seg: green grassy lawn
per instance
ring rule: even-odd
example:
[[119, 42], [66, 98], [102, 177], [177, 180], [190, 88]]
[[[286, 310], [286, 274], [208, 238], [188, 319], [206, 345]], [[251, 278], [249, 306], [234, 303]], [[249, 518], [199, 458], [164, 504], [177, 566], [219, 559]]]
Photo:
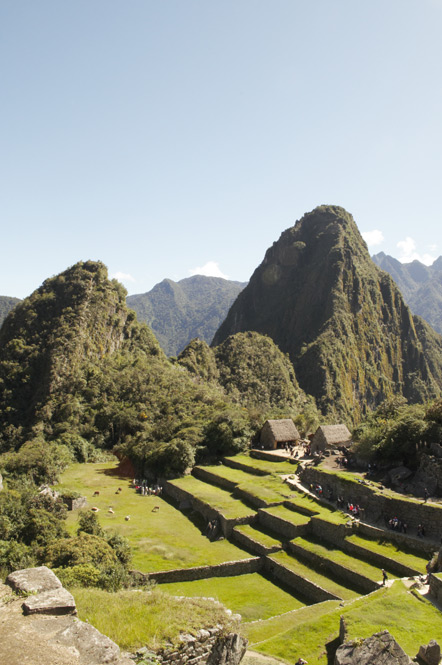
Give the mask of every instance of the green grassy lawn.
[[339, 617], [344, 614], [347, 624], [349, 638], [365, 638], [381, 630], [388, 629], [411, 658], [415, 656], [421, 644], [427, 644], [430, 639], [442, 640], [442, 621], [440, 613], [429, 601], [415, 596], [398, 581], [388, 588], [383, 588], [370, 595], [328, 611], [314, 612], [319, 606], [315, 606], [293, 613], [293, 627], [266, 640], [265, 624], [262, 633], [264, 641], [260, 640], [260, 634], [253, 624], [245, 628], [251, 641], [250, 648], [266, 655], [294, 664], [299, 657], [305, 658], [310, 665], [327, 665], [328, 659], [325, 645], [336, 639], [339, 632]]
[[357, 601], [353, 606], [351, 611], [343, 612], [346, 616], [349, 639], [356, 638], [366, 638], [377, 632], [387, 629], [400, 644], [410, 657], [415, 656], [421, 644], [427, 644], [431, 639], [435, 639], [440, 643], [442, 639], [442, 617], [440, 611], [418, 593], [407, 590], [402, 582], [397, 581], [389, 589], [382, 589], [366, 599], [366, 602]]
[[329, 592], [345, 600], [350, 600], [359, 597], [359, 593], [336, 582], [325, 573], [323, 574], [312, 568], [311, 568], [284, 552], [279, 552], [271, 555], [269, 558], [279, 563]]
[[[153, 496], [140, 496], [130, 486], [130, 479], [111, 474], [117, 470], [117, 464], [113, 462], [99, 464], [74, 464], [62, 476], [59, 489], [72, 489], [87, 497], [89, 506], [96, 506], [100, 508], [98, 515], [101, 526], [107, 530], [116, 530], [129, 540], [133, 553], [132, 568], [145, 572], [218, 564], [222, 562], [247, 558], [249, 555], [226, 540], [211, 543], [186, 516], [163, 499]], [[67, 525], [69, 532], [74, 533], [77, 528], [78, 511], [73, 511], [68, 514]], [[152, 512], [153, 506], [160, 506], [159, 512]], [[121, 494], [114, 494], [119, 487], [123, 487]], [[95, 490], [100, 492], [100, 496], [92, 497]], [[109, 506], [113, 508], [114, 514], [108, 513]], [[130, 521], [125, 521], [125, 515], [130, 515]]]
[[235, 498], [227, 491], [210, 484], [202, 481], [192, 476], [187, 476], [170, 482], [172, 484], [183, 489], [222, 514], [228, 519], [251, 516], [255, 514], [254, 510], [248, 507], [241, 501]]
[[159, 648], [166, 642], [177, 643], [180, 633], [190, 632], [195, 635], [198, 629], [212, 627], [217, 624], [228, 625], [229, 620], [223, 607], [217, 606], [212, 602], [200, 599], [175, 599], [155, 586], [152, 591], [141, 591], [127, 590], [111, 593], [99, 589], [89, 588], [75, 588], [71, 590], [75, 598], [79, 619], [88, 622], [119, 645], [123, 649], [133, 651], [142, 646], [147, 646], [151, 649]]
[[318, 604], [308, 606], [283, 614], [278, 615], [267, 619], [254, 622], [243, 625], [241, 631], [249, 640], [249, 645], [253, 650], [259, 644], [297, 627], [306, 622], [312, 622], [316, 621], [322, 616], [332, 611], [340, 606], [340, 601], [328, 600]]
[[[327, 560], [332, 561], [360, 574], [375, 582], [382, 582], [382, 574], [380, 568], [365, 562], [351, 555], [346, 553], [333, 545], [328, 543], [326, 544], [319, 542], [317, 538], [309, 537], [296, 537], [292, 542], [301, 547], [306, 552], [307, 558], [309, 552], [317, 555]], [[393, 577], [397, 576], [390, 570], [385, 565], [385, 570]]]
[[235, 613], [240, 613], [244, 622], [262, 619], [303, 607], [304, 603], [257, 573], [233, 577], [221, 577], [181, 583], [161, 584], [160, 589], [173, 595], [191, 597], [199, 596], [206, 597], [212, 597], [218, 600]]
[[295, 473], [297, 465], [286, 461], [271, 461], [263, 460], [251, 457], [248, 455], [241, 454], [233, 457], [226, 457], [227, 460], [231, 459], [251, 468], [257, 470], [265, 472], [269, 474], [282, 474], [286, 475]]
[[377, 553], [383, 555], [412, 568], [422, 573], [425, 572], [428, 559], [423, 556], [421, 557], [414, 554], [403, 551], [394, 543], [386, 540], [378, 541], [370, 539], [357, 535], [352, 535], [345, 539], [348, 541]]
[[251, 525], [239, 525], [234, 528], [234, 531], [237, 531], [251, 538], [265, 547], [272, 548], [270, 547], [281, 546], [281, 541], [276, 535], [274, 537], [263, 531]]
[[265, 508], [265, 512], [269, 514], [284, 520], [296, 526], [301, 526], [306, 524], [310, 521], [311, 517], [294, 511], [281, 505]]
[[265, 476], [256, 476], [241, 470], [222, 465], [215, 465], [202, 467], [218, 478], [228, 480], [236, 484], [241, 490], [247, 491], [251, 495], [262, 499], [268, 503], [281, 502], [286, 499], [290, 498], [293, 494], [292, 490], [284, 483], [279, 476], [275, 476], [270, 474]]

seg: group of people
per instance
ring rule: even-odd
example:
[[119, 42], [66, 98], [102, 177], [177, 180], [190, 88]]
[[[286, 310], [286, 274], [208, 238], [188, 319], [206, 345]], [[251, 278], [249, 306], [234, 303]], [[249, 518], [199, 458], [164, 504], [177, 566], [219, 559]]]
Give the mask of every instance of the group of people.
[[205, 530], [204, 535], [208, 537], [210, 541], [214, 541], [218, 538], [220, 531], [219, 519], [214, 519], [210, 521], [209, 521]]
[[141, 495], [146, 496], [154, 495], [155, 496], [161, 496], [162, 492], [162, 488], [160, 485], [156, 484], [151, 487], [146, 479], [140, 480], [135, 479], [131, 482], [136, 491], [140, 493]]
[[402, 521], [396, 517], [394, 517], [388, 520], [388, 527], [392, 530], [407, 534], [408, 526], [406, 522]]

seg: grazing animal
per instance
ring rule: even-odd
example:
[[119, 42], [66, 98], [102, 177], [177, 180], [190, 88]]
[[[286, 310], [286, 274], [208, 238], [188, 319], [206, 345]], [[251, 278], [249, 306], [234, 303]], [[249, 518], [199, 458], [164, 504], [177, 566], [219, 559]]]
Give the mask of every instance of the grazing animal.
[[111, 508], [109, 508], [108, 513], [114, 514], [114, 510]]
[[121, 486], [120, 488], [119, 486], [118, 491], [121, 492], [122, 490]]
[[152, 512], [156, 512], [159, 511], [160, 507], [159, 506], [155, 506], [152, 510]]
[[118, 489], [115, 493], [117, 496], [119, 493]]
[[97, 496], [101, 493], [97, 490], [96, 490], [93, 495], [93, 496]]
[[99, 510], [99, 508], [94, 506], [95, 507], [91, 507], [91, 511], [96, 512], [100, 511]]
[[129, 521], [130, 520], [130, 516], [128, 515], [126, 516], [125, 517], [125, 521]]

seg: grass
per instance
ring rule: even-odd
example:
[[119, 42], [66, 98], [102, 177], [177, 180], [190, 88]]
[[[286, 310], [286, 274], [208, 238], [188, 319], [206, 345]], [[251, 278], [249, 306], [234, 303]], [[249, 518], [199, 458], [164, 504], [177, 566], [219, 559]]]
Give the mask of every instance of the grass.
[[303, 608], [286, 613], [277, 615], [268, 619], [246, 624], [243, 626], [241, 632], [248, 638], [251, 647], [275, 637], [277, 635], [285, 632], [298, 626], [307, 621], [316, 621], [324, 614], [340, 606], [340, 601], [336, 600], [329, 600], [317, 604], [303, 607]]
[[192, 476], [188, 476], [171, 481], [171, 484], [181, 488], [220, 513], [227, 519], [233, 519], [255, 515], [255, 511], [247, 506], [241, 501], [235, 498], [227, 491], [202, 481]]
[[231, 459], [233, 462], [237, 462], [250, 468], [256, 470], [270, 474], [282, 474], [286, 475], [295, 473], [297, 465], [289, 462], [283, 461], [276, 462], [259, 459], [251, 457], [248, 455], [241, 454], [233, 457], [226, 457], [227, 460]]
[[271, 555], [269, 558], [293, 571], [304, 578], [310, 581], [318, 586], [344, 600], [350, 600], [361, 596], [357, 592], [336, 582], [327, 575], [320, 573], [297, 560], [284, 552], [279, 552]]
[[280, 478], [270, 474], [265, 476], [255, 476], [242, 470], [220, 465], [201, 467], [220, 479], [224, 479], [236, 484], [239, 489], [244, 491], [252, 496], [264, 500], [267, 504], [272, 503], [281, 502], [292, 497], [292, 492], [288, 486], [284, 484]]
[[308, 608], [312, 613], [301, 610], [293, 614], [293, 627], [274, 635], [269, 639], [265, 639], [267, 633], [264, 624], [262, 634], [265, 640], [260, 640], [260, 633], [251, 626], [247, 629], [252, 649], [269, 656], [280, 659], [291, 664], [295, 663], [299, 657], [305, 658], [310, 665], [327, 665], [328, 659], [327, 648], [323, 645], [331, 644], [338, 636], [340, 614], [346, 618], [349, 639], [364, 638], [386, 628], [397, 640], [410, 657], [415, 657], [420, 644], [427, 644], [430, 639], [442, 640], [442, 623], [439, 611], [423, 598], [419, 598], [409, 592], [401, 582], [397, 581], [390, 588], [383, 588], [370, 595], [345, 605], [315, 613], [317, 606]]
[[276, 536], [274, 537], [263, 531], [253, 526], [249, 525], [239, 525], [234, 528], [234, 530], [244, 534], [265, 547], [270, 548], [277, 546], [281, 546], [281, 540]]
[[217, 624], [226, 625], [229, 621], [224, 608], [204, 599], [179, 599], [173, 598], [156, 587], [151, 591], [139, 591], [127, 590], [111, 593], [99, 589], [89, 588], [77, 588], [72, 590], [80, 619], [89, 623], [116, 642], [123, 649], [132, 651], [145, 645], [152, 649], [157, 649], [167, 642], [177, 644], [180, 633], [188, 632], [195, 634], [199, 629], [213, 626]]
[[[74, 464], [63, 474], [59, 488], [72, 489], [87, 497], [89, 506], [95, 505], [101, 509], [98, 514], [101, 526], [107, 530], [116, 530], [129, 540], [133, 554], [132, 567], [143, 572], [149, 572], [206, 565], [215, 565], [223, 562], [247, 558], [249, 555], [226, 540], [221, 540], [213, 543], [203, 536], [199, 528], [182, 513], [166, 501], [158, 497], [138, 495], [130, 486], [129, 479], [113, 474], [117, 468], [115, 462], [100, 464]], [[68, 514], [67, 526], [72, 535], [77, 529], [78, 511], [73, 511]], [[157, 512], [152, 512], [152, 508], [158, 505], [161, 509]], [[109, 506], [113, 507], [114, 515], [107, 513]], [[100, 492], [99, 496], [93, 498], [93, 494], [98, 488]], [[123, 488], [120, 494], [114, 494], [119, 487]], [[131, 516], [130, 522], [123, 519], [127, 515]]]
[[306, 524], [310, 521], [311, 517], [294, 511], [281, 505], [265, 508], [265, 512], [280, 519], [284, 520], [296, 526], [301, 526]]
[[239, 576], [214, 578], [181, 583], [165, 584], [161, 585], [161, 590], [174, 595], [182, 595], [188, 597], [200, 596], [207, 597], [213, 597], [235, 613], [240, 613], [244, 622], [268, 618], [280, 613], [287, 612], [303, 607], [304, 603], [297, 599], [291, 594], [280, 588], [258, 573], [253, 573]]
[[391, 558], [397, 562], [423, 573], [425, 572], [428, 559], [424, 557], [420, 557], [414, 554], [406, 552], [403, 550], [398, 548], [393, 542], [386, 540], [377, 541], [357, 535], [353, 535], [346, 538], [348, 541], [384, 556]]
[[[336, 563], [348, 569], [356, 572], [375, 582], [382, 582], [382, 574], [380, 568], [370, 564], [344, 552], [331, 544], [325, 544], [318, 541], [318, 539], [310, 537], [309, 538], [297, 537], [292, 542], [301, 547], [305, 551], [307, 559], [309, 552], [325, 559]], [[386, 567], [385, 568], [394, 578], [395, 574]]]

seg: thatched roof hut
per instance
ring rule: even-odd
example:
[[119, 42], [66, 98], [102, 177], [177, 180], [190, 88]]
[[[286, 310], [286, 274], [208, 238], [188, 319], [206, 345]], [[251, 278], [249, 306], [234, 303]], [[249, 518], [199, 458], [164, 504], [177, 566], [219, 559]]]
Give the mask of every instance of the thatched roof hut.
[[352, 436], [345, 424], [338, 424], [336, 425], [327, 425], [318, 427], [311, 441], [311, 451], [312, 453], [324, 451], [328, 449], [332, 449], [342, 445], [346, 445], [350, 443], [352, 439]]
[[264, 423], [260, 435], [260, 441], [263, 446], [268, 449], [276, 449], [277, 447], [281, 447], [286, 443], [296, 443], [301, 437], [292, 419], [282, 419], [278, 420], [268, 420]]

